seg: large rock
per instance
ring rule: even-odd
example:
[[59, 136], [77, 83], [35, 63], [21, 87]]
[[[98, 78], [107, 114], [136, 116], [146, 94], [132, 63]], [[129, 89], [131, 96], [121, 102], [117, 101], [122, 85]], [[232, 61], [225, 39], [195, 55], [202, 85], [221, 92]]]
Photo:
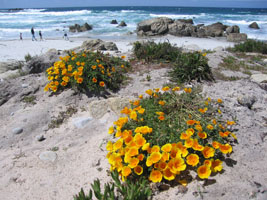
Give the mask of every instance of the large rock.
[[154, 35], [162, 35], [168, 32], [168, 24], [173, 23], [173, 20], [169, 18], [165, 17], [158, 17], [160, 18], [155, 18], [147, 20], [141, 21], [143, 22], [138, 23], [137, 28], [137, 34], [140, 36], [144, 36], [149, 35], [147, 36]]
[[51, 49], [46, 53], [42, 55], [38, 56], [36, 56], [32, 57], [32, 59], [26, 63], [27, 64], [23, 67], [23, 71], [27, 73], [38, 73], [43, 72], [48, 68], [52, 66], [58, 59], [59, 61], [60, 52], [55, 49]]
[[72, 32], [82, 32], [92, 30], [92, 26], [87, 23], [85, 23], [85, 24], [81, 26], [78, 24], [72, 25], [74, 26], [69, 26], [69, 31]]
[[260, 87], [267, 91], [267, 74], [253, 74], [250, 78], [252, 82], [253, 82], [257, 83]]
[[14, 60], [13, 62], [13, 60], [9, 62], [0, 62], [0, 74], [10, 70], [14, 70], [19, 69], [24, 65], [24, 62], [22, 61], [16, 61]]
[[223, 36], [224, 31], [226, 30], [226, 26], [219, 22], [215, 23], [207, 26], [206, 25], [204, 29], [205, 29], [206, 36], [215, 37], [219, 37]]
[[176, 20], [179, 21], [183, 23], [192, 24], [194, 24], [193, 19], [180, 19]]
[[233, 26], [227, 27], [226, 29], [226, 33], [227, 35], [231, 33], [240, 33], [240, 29], [239, 26], [235, 25]]
[[111, 42], [105, 42], [99, 39], [95, 39], [97, 40], [92, 40], [84, 41], [81, 47], [79, 47], [73, 50], [75, 50], [75, 51], [94, 50], [98, 50], [107, 51], [105, 50], [113, 51], [117, 51], [118, 49], [115, 43]]
[[109, 23], [112, 24], [118, 24], [117, 20], [113, 20]]
[[120, 27], [124, 27], [128, 25], [123, 21], [122, 20], [118, 26]]
[[232, 42], [239, 42], [246, 41], [247, 39], [247, 34], [241, 33], [229, 33], [231, 34], [227, 35], [227, 41]]
[[257, 23], [258, 22], [254, 22], [250, 24], [249, 27], [250, 28], [256, 29], [260, 29], [260, 28]]
[[174, 23], [168, 24], [168, 28], [169, 32], [168, 33], [172, 35], [179, 36], [196, 36], [196, 32], [197, 28], [190, 23], [186, 23], [182, 22], [179, 20], [175, 20]]

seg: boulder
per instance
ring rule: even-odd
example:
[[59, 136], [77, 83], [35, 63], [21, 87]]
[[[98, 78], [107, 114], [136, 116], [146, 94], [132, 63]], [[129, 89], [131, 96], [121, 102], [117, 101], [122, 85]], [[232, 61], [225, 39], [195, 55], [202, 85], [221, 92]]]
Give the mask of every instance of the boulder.
[[230, 26], [226, 28], [226, 33], [227, 35], [231, 33], [240, 33], [240, 29], [239, 26], [235, 25], [234, 26]]
[[206, 36], [215, 37], [219, 37], [223, 36], [224, 31], [226, 30], [226, 26], [219, 22], [212, 24], [204, 27], [204, 28], [206, 35]]
[[267, 74], [253, 74], [250, 78], [252, 82], [254, 82], [258, 84], [261, 88], [267, 91]]
[[120, 27], [124, 27], [128, 25], [123, 21], [122, 20], [118, 26]]
[[183, 23], [190, 24], [194, 24], [193, 19], [180, 19], [176, 20], [179, 21]]
[[17, 61], [13, 60], [9, 62], [0, 62], [0, 74], [10, 70], [14, 70], [19, 69], [23, 66], [24, 62], [22, 61]]
[[82, 32], [90, 30], [92, 30], [92, 26], [87, 23], [83, 24], [85, 25], [80, 26], [79, 24], [75, 24], [74, 26], [69, 26], [69, 31], [72, 32]]
[[113, 20], [109, 23], [112, 24], [118, 24], [117, 20]]
[[239, 42], [246, 41], [247, 39], [247, 34], [241, 33], [229, 33], [231, 34], [227, 35], [227, 41], [232, 42]]
[[111, 42], [105, 42], [99, 39], [94, 39], [96, 40], [88, 40], [83, 42], [82, 46], [75, 49], [74, 49], [75, 51], [94, 50], [98, 50], [107, 51], [105, 50], [113, 51], [117, 51], [118, 49], [115, 43]]
[[173, 20], [169, 18], [165, 17], [158, 17], [160, 18], [155, 18], [147, 20], [141, 21], [143, 22], [138, 23], [137, 28], [137, 34], [140, 36], [145, 36], [162, 35], [167, 33], [168, 31], [168, 24], [174, 23], [173, 22]]
[[43, 72], [48, 68], [52, 66], [59, 58], [60, 52], [55, 49], [51, 49], [46, 53], [42, 55], [38, 56], [31, 57], [33, 58], [25, 64], [23, 68], [23, 72], [30, 73], [39, 73]]
[[257, 23], [258, 22], [254, 22], [250, 24], [249, 27], [250, 28], [256, 29], [260, 29], [260, 28]]

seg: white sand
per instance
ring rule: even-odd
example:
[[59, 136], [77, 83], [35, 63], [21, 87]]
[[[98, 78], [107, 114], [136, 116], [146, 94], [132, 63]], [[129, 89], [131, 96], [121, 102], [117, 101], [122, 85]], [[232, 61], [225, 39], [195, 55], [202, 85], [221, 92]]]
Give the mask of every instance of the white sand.
[[[52, 39], [48, 39], [44, 41], [35, 41], [27, 40], [19, 41], [21, 40], [0, 41], [0, 62], [3, 62], [11, 60], [24, 60], [24, 56], [28, 54], [32, 56], [41, 54], [46, 52], [50, 49], [54, 48], [58, 50], [65, 50], [73, 48], [81, 45], [83, 41], [93, 39], [91, 38], [71, 38], [70, 41], [66, 41], [61, 38], [56, 38]], [[161, 42], [168, 41], [173, 44], [177, 45], [179, 47], [183, 47], [189, 49], [196, 50], [200, 50], [207, 49], [212, 50], [217, 47], [220, 46], [224, 48], [228, 47], [233, 45], [233, 43], [227, 42], [225, 38], [215, 39], [197, 38], [187, 37], [177, 37], [168, 35], [168, 36], [148, 38], [151, 40], [155, 40], [157, 42]], [[143, 39], [130, 37], [125, 37], [121, 39], [107, 40], [108, 41], [115, 42], [119, 49], [122, 53], [130, 51], [132, 47], [131, 43], [137, 40], [147, 40]]]

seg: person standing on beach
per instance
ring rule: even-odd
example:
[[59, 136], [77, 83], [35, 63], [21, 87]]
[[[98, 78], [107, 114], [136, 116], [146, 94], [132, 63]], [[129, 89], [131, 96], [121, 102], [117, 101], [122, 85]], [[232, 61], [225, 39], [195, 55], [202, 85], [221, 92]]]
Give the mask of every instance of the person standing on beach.
[[36, 37], [35, 39], [35, 34], [33, 26], [31, 30], [32, 37], [32, 41], [36, 40], [37, 41]]
[[69, 40], [67, 33], [64, 29], [63, 32], [64, 30], [64, 36], [62, 37], [66, 40]]
[[41, 31], [39, 31], [40, 41], [42, 41], [43, 40]]
[[23, 40], [22, 35], [22, 33], [20, 33], [20, 40]]

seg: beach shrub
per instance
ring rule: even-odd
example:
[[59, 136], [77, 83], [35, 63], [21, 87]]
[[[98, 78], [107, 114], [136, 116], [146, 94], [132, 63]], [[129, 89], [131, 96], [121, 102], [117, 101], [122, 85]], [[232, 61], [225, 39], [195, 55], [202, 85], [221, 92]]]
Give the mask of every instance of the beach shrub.
[[147, 90], [148, 97], [139, 96], [138, 100], [131, 102], [131, 108], [126, 107], [120, 112], [126, 116], [119, 118], [109, 129], [109, 133], [116, 139], [108, 142], [106, 147], [108, 151], [107, 157], [113, 171], [117, 171], [123, 180], [136, 179], [144, 177], [153, 182], [171, 181], [174, 180], [184, 184], [186, 181], [182, 178], [191, 170], [195, 171], [200, 179], [207, 179], [212, 175], [222, 171], [222, 164], [226, 155], [232, 154], [232, 144], [236, 139], [236, 135], [230, 131], [235, 122], [231, 120], [224, 120], [222, 115], [223, 103], [222, 99], [212, 100], [210, 98], [204, 99], [200, 94], [200, 90], [196, 88], [184, 88], [184, 90], [179, 92], [180, 88], [176, 87], [172, 88], [166, 86], [160, 90], [160, 88]]
[[147, 62], [153, 62], [157, 61], [166, 62], [174, 62], [179, 54], [181, 53], [181, 49], [172, 45], [168, 42], [158, 43], [153, 42], [155, 41], [151, 41], [141, 42], [138, 41], [134, 43], [133, 47], [133, 51], [136, 58], [140, 60], [144, 60]]
[[208, 64], [208, 60], [206, 57], [206, 53], [196, 52], [190, 52], [188, 53], [183, 53], [179, 54], [176, 60], [173, 64], [172, 70], [169, 73], [171, 80], [176, 82], [183, 83], [188, 81], [189, 82], [193, 80], [201, 81], [202, 80], [209, 80], [209, 81], [213, 80], [213, 78], [211, 70]]
[[24, 58], [26, 62], [30, 61], [32, 58], [32, 57], [29, 53], [25, 55]]
[[126, 57], [118, 58], [120, 57], [115, 57], [98, 52], [85, 51], [78, 53], [72, 52], [68, 55], [64, 57], [60, 57], [59, 61], [55, 62], [53, 66], [47, 69], [48, 80], [51, 81], [45, 86], [44, 90], [47, 91], [57, 92], [59, 90], [69, 87], [73, 88], [85, 93], [90, 92], [98, 93], [106, 89], [109, 89], [114, 91], [118, 89], [125, 78], [125, 72], [127, 72], [129, 68], [129, 63], [123, 60]]
[[234, 52], [254, 52], [258, 53], [267, 54], [267, 43], [262, 41], [252, 40], [254, 39], [250, 39], [244, 42], [239, 44], [234, 44], [236, 45], [232, 48], [227, 49]]
[[149, 189], [148, 181], [145, 179], [141, 179], [137, 181], [129, 180], [128, 180], [124, 183], [120, 182], [119, 175], [117, 171], [113, 171], [111, 174], [112, 178], [112, 182], [110, 183], [106, 183], [104, 186], [104, 192], [102, 193], [99, 179], [95, 180], [93, 184], [91, 184], [92, 189], [90, 189], [89, 194], [85, 195], [83, 188], [81, 190], [78, 194], [74, 196], [74, 200], [92, 200], [93, 198], [93, 192], [96, 199], [101, 200], [116, 200], [120, 199], [129, 200], [148, 200], [152, 193], [150, 187]]

